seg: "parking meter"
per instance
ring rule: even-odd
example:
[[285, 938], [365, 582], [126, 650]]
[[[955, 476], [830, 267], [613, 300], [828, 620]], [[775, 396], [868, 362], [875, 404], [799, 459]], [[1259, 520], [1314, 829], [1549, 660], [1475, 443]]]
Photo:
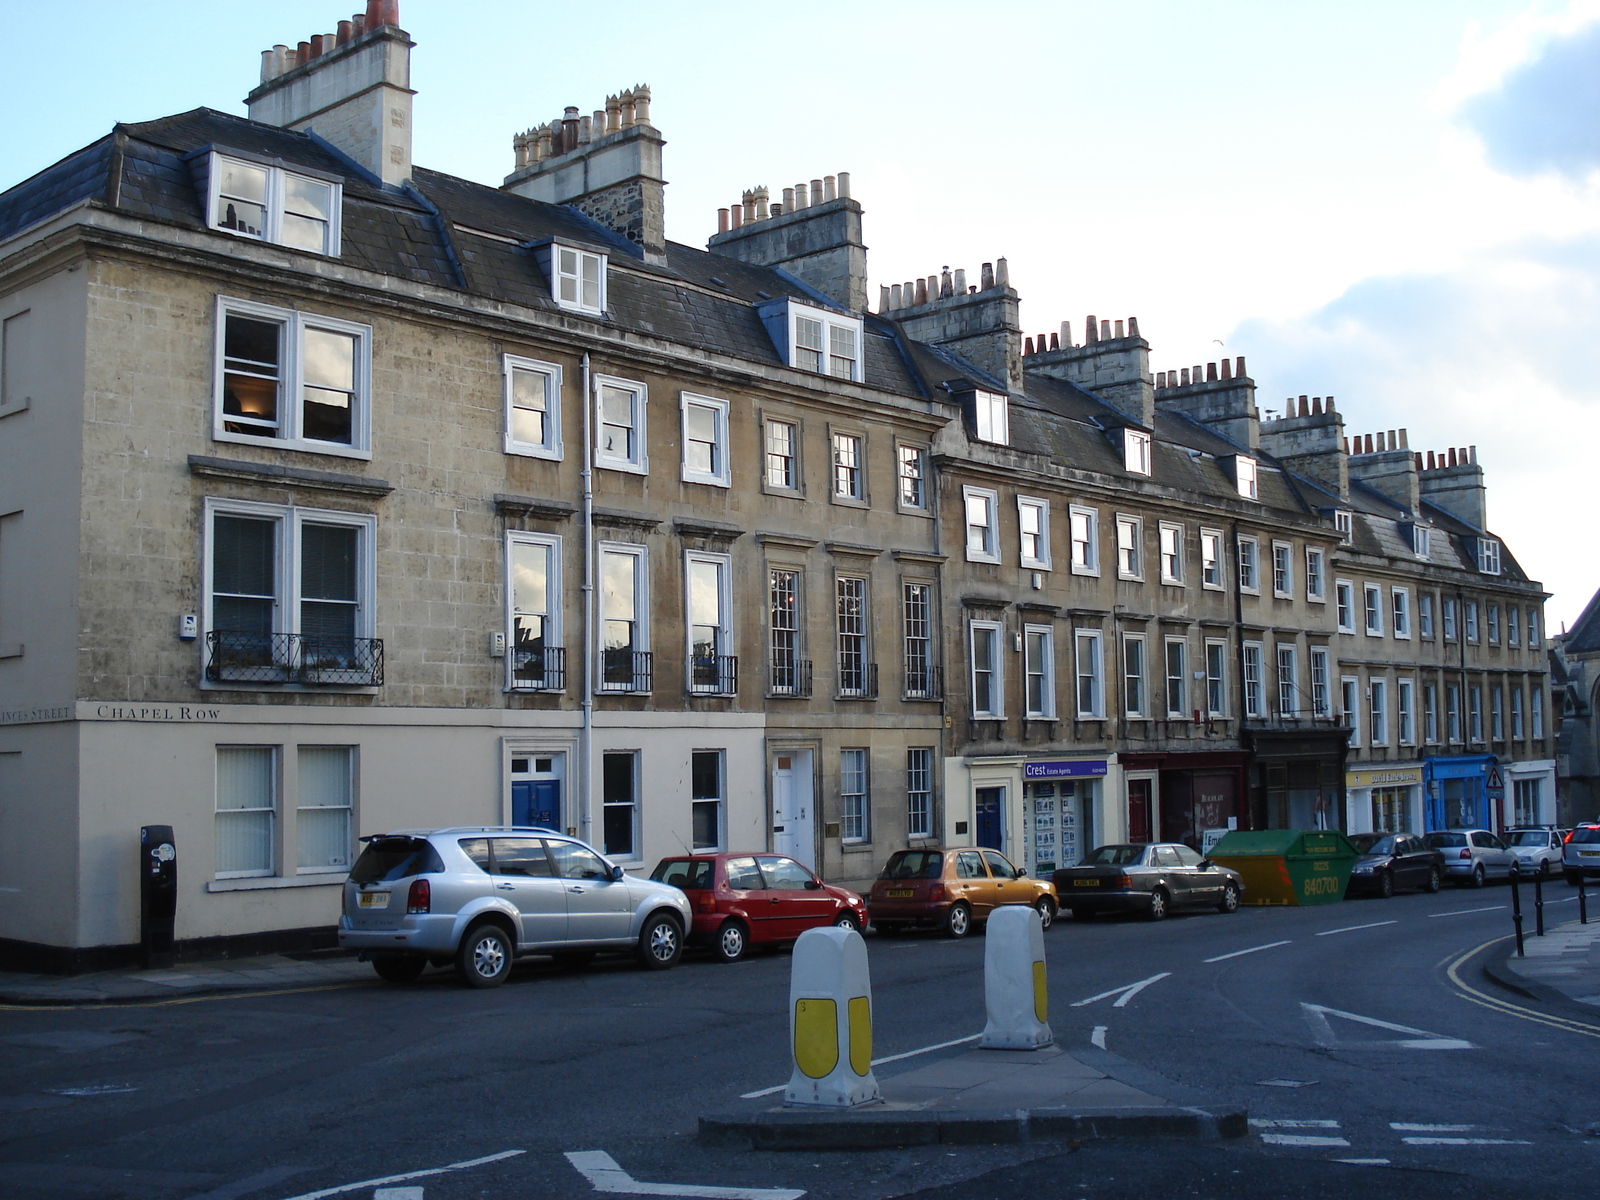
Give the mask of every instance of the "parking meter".
[[144, 966], [148, 968], [172, 966], [174, 959], [174, 940], [177, 882], [176, 853], [172, 827], [166, 825], [142, 826], [139, 852], [141, 943]]

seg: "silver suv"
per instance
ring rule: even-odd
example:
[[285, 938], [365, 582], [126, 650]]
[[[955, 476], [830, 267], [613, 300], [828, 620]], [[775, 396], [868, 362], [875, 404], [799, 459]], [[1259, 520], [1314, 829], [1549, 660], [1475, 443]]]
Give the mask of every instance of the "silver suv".
[[601, 951], [633, 951], [646, 968], [661, 970], [676, 965], [693, 915], [685, 894], [675, 887], [628, 875], [582, 841], [542, 828], [476, 826], [402, 831], [369, 837], [344, 886], [338, 943], [358, 951], [385, 981], [410, 982], [428, 966], [453, 964], [464, 983], [482, 989], [503, 983], [517, 954], [549, 954], [562, 964], [581, 965]]
[[1462, 830], [1432, 831], [1423, 838], [1427, 845], [1444, 853], [1444, 873], [1458, 886], [1482, 887], [1488, 878], [1510, 878], [1515, 858], [1509, 848], [1490, 830]]

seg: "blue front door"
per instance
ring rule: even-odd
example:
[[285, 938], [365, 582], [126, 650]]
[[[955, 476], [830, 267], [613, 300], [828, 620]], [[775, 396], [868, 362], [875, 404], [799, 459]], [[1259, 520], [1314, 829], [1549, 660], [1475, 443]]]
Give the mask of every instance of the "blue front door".
[[512, 816], [513, 824], [520, 827], [539, 827], [561, 831], [560, 784], [559, 780], [536, 780], [532, 781], [514, 781], [512, 785]]
[[998, 850], [1002, 849], [1002, 826], [1001, 813], [1005, 791], [1004, 787], [977, 788], [975, 797], [976, 817], [976, 842], [978, 846], [992, 848]]

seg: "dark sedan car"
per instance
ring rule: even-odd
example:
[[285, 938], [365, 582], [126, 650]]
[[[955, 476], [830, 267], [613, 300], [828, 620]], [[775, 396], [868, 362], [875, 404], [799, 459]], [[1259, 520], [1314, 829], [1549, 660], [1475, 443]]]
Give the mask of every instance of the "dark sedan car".
[[1350, 834], [1350, 840], [1360, 854], [1352, 867], [1347, 893], [1372, 892], [1387, 899], [1399, 887], [1419, 887], [1430, 893], [1439, 891], [1444, 873], [1444, 853], [1440, 850], [1429, 846], [1418, 836], [1407, 833], [1374, 833]]
[[1106, 845], [1093, 850], [1076, 866], [1055, 871], [1052, 878], [1060, 904], [1080, 920], [1104, 912], [1140, 912], [1157, 921], [1179, 907], [1213, 907], [1226, 914], [1237, 910], [1243, 891], [1242, 877], [1233, 870], [1213, 863], [1182, 843]]

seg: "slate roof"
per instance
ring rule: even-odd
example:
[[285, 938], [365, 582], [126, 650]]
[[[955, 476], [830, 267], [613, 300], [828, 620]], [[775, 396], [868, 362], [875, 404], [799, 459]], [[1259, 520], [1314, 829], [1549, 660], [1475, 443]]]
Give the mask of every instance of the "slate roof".
[[1562, 647], [1565, 654], [1574, 655], [1600, 652], [1600, 591], [1596, 591], [1574, 624], [1563, 637]]

